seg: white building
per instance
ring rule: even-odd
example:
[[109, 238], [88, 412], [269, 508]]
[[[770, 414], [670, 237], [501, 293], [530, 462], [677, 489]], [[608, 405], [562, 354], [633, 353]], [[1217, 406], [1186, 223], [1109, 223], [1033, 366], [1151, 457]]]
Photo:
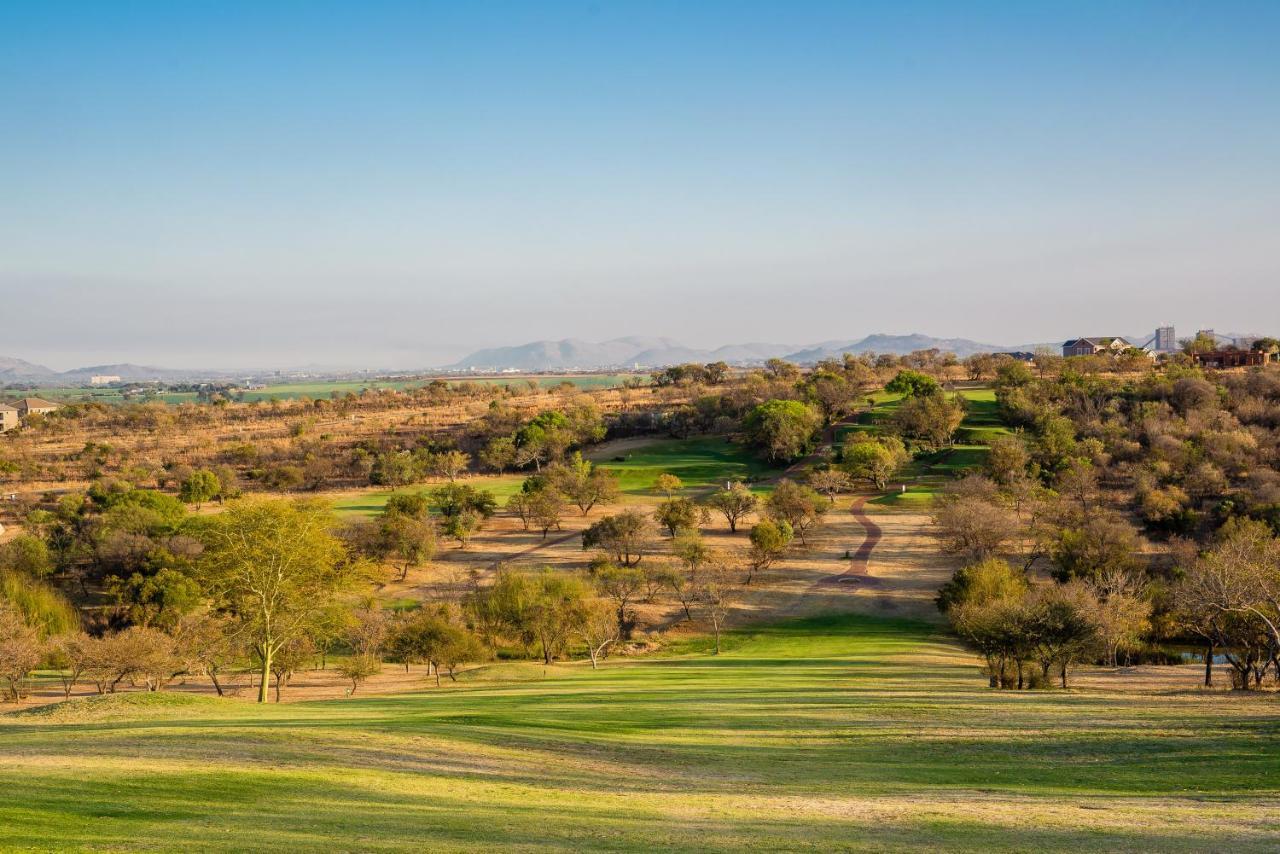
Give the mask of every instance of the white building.
[[121, 377], [116, 375], [98, 375], [90, 377], [90, 384], [95, 386], [121, 382]]

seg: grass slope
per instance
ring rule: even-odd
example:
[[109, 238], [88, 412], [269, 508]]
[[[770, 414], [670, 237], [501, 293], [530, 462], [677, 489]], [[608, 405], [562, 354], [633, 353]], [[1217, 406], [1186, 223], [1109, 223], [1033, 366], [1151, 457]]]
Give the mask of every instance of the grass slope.
[[[778, 471], [761, 460], [752, 448], [727, 442], [723, 437], [701, 437], [689, 439], [659, 439], [616, 455], [593, 457], [600, 466], [617, 474], [622, 492], [627, 495], [654, 497], [653, 485], [658, 475], [667, 472], [681, 477], [686, 494], [693, 495], [729, 481], [766, 477]], [[341, 515], [373, 516], [381, 512], [392, 494], [424, 492], [436, 487], [438, 483], [414, 485], [398, 489], [363, 492], [344, 496], [334, 501], [334, 508]], [[499, 476], [468, 477], [465, 482], [478, 488], [491, 490], [501, 504], [520, 489], [525, 478], [533, 471]]]
[[1280, 728], [1266, 699], [1185, 693], [1154, 699], [1083, 692], [998, 693], [985, 690], [975, 669], [923, 624], [848, 616], [806, 621], [731, 635], [725, 655], [713, 659], [699, 640], [665, 658], [611, 662], [596, 673], [582, 666], [503, 665], [485, 669], [450, 691], [272, 707], [208, 700], [178, 708], [161, 698], [132, 700], [121, 714], [109, 714], [114, 698], [48, 716], [0, 716], [0, 847], [197, 850], [462, 850], [501, 845], [526, 850], [780, 849], [795, 850], [1273, 850], [1280, 841]]
[[597, 458], [597, 464], [617, 474], [623, 493], [653, 495], [654, 482], [660, 474], [670, 473], [680, 478], [687, 493], [703, 491], [709, 488], [722, 486], [727, 481], [749, 481], [770, 476], [778, 471], [761, 459], [757, 450], [744, 444], [731, 443], [723, 437], [710, 436], [685, 439], [671, 439], [657, 440], [615, 456]]

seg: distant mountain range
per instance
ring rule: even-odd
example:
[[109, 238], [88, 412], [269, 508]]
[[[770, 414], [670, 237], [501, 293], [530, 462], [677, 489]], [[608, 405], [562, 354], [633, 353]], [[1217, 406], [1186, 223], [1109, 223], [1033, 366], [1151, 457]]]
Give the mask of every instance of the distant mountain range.
[[936, 348], [963, 357], [976, 353], [1001, 351], [1009, 348], [962, 339], [941, 339], [919, 334], [901, 335], [876, 334], [855, 340], [834, 340], [802, 347], [787, 344], [753, 343], [728, 345], [713, 349], [691, 348], [669, 338], [625, 337], [596, 343], [575, 339], [534, 341], [523, 345], [480, 350], [447, 367], [454, 370], [501, 371], [589, 370], [611, 368], [654, 368], [689, 362], [723, 361], [736, 365], [760, 364], [773, 357], [801, 364], [810, 364], [826, 358], [837, 358], [846, 353], [859, 354], [869, 352], [902, 355], [917, 350]]
[[87, 384], [92, 376], [118, 376], [123, 381], [180, 381], [198, 377], [203, 378], [210, 376], [210, 372], [166, 369], [125, 363], [82, 367], [63, 372], [55, 371], [42, 365], [31, 363], [20, 359], [0, 356], [0, 384], [62, 384], [75, 386]]

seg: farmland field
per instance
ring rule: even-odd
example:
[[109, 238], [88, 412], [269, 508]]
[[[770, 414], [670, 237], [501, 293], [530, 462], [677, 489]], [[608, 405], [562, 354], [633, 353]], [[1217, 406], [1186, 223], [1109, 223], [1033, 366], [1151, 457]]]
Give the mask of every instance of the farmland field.
[[[364, 390], [402, 390], [424, 386], [432, 381], [432, 376], [399, 380], [341, 380], [269, 384], [261, 388], [243, 391], [241, 397], [246, 402], [265, 400], [291, 400], [303, 397], [326, 398], [333, 394], [359, 393]], [[545, 374], [527, 375], [513, 374], [498, 376], [444, 376], [439, 378], [450, 383], [481, 383], [491, 385], [524, 385], [531, 382], [546, 390], [567, 382], [584, 391], [617, 387], [637, 375], [629, 374]], [[44, 387], [30, 391], [4, 390], [0, 397], [36, 396], [57, 402], [96, 402], [116, 404], [124, 401], [120, 389], [108, 387], [95, 388], [79, 387]], [[156, 395], [156, 399], [173, 404], [197, 402], [196, 392], [163, 392]]]
[[0, 847], [180, 850], [454, 850], [505, 845], [527, 850], [734, 850], [1055, 850], [1268, 851], [1280, 844], [1280, 732], [1270, 700], [1184, 690], [1155, 697], [1091, 688], [1032, 694], [990, 692], [972, 662], [927, 624], [843, 614], [736, 632], [717, 658], [696, 638], [658, 658], [611, 661], [603, 666], [504, 664], [472, 670], [453, 688], [402, 695], [259, 707], [244, 702], [171, 694], [131, 694], [0, 717], [0, 786], [23, 797], [0, 799]]

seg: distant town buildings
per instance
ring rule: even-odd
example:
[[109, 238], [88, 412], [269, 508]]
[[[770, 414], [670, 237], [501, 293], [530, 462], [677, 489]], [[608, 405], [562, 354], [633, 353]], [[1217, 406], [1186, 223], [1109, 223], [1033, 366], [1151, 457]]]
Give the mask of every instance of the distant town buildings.
[[121, 381], [121, 377], [117, 375], [98, 375], [90, 377], [90, 385], [96, 386], [122, 382]]
[[1174, 326], [1164, 326], [1156, 329], [1153, 341], [1153, 349], [1158, 352], [1163, 353], [1170, 353], [1175, 352], [1179, 349]]

